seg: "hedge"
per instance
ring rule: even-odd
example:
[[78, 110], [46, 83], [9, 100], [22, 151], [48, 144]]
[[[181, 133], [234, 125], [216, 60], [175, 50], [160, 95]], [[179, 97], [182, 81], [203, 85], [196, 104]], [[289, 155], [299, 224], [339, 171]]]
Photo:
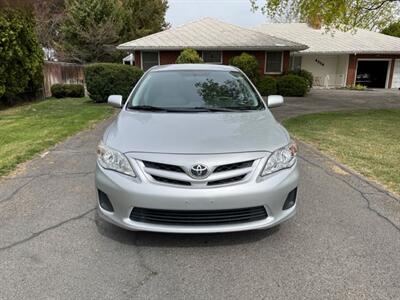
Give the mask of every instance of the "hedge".
[[58, 98], [63, 98], [68, 97], [77, 98], [84, 97], [84, 89], [83, 85], [79, 84], [55, 84], [51, 86], [51, 93], [53, 97]]
[[261, 95], [263, 96], [276, 95], [277, 93], [277, 84], [276, 79], [271, 76], [265, 75], [267, 76], [264, 76], [259, 80], [257, 84], [257, 88]]
[[310, 72], [302, 69], [300, 70], [295, 70], [288, 72], [288, 75], [297, 75], [304, 78], [308, 83], [309, 90], [312, 87], [313, 83], [313, 74]]
[[304, 78], [297, 75], [286, 75], [279, 77], [277, 80], [277, 93], [283, 96], [305, 96], [309, 88], [308, 83]]
[[182, 50], [176, 61], [177, 64], [190, 63], [203, 63], [203, 61], [196, 50], [189, 48]]
[[242, 70], [249, 78], [252, 82], [256, 84], [259, 78], [259, 65], [257, 59], [252, 55], [246, 53], [242, 53], [241, 55], [231, 58], [229, 63], [234, 66]]
[[123, 96], [124, 102], [133, 88], [143, 74], [142, 70], [136, 67], [122, 64], [104, 63], [96, 63], [85, 66], [85, 79], [87, 90], [91, 99], [96, 102], [107, 102], [108, 96], [114, 94]]

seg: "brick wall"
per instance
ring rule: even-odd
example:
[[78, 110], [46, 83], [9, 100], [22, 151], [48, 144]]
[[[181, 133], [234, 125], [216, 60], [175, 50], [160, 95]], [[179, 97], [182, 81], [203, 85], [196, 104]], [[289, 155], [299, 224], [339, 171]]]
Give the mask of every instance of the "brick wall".
[[180, 51], [160, 51], [160, 63], [161, 65], [168, 64], [174, 64], [180, 53]]
[[[228, 65], [229, 61], [232, 57], [237, 56], [244, 52], [248, 53], [256, 57], [259, 64], [259, 71], [262, 76], [264, 74], [265, 64], [265, 51], [223, 51], [223, 64]], [[160, 51], [160, 65], [167, 64], [175, 64], [176, 60], [180, 53], [180, 51]], [[288, 51], [284, 51], [283, 60], [283, 73], [289, 70], [290, 52]], [[141, 55], [140, 51], [135, 51], [135, 65], [141, 68]]]
[[136, 67], [141, 68], [141, 52], [139, 51], [135, 51], [135, 65]]

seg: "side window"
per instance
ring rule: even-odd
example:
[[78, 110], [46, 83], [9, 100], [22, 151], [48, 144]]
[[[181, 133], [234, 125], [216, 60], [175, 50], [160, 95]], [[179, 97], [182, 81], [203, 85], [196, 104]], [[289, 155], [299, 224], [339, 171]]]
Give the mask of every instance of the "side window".
[[301, 56], [291, 56], [290, 63], [290, 70], [296, 70], [294, 71], [301, 70], [302, 58]]
[[209, 63], [222, 64], [222, 52], [220, 51], [202, 51], [202, 56], [203, 60], [205, 63]]
[[159, 65], [159, 53], [157, 52], [142, 52], [142, 69], [145, 71], [154, 66]]
[[282, 64], [283, 52], [278, 52], [274, 51], [276, 52], [266, 52], [266, 56], [265, 73], [282, 73]]

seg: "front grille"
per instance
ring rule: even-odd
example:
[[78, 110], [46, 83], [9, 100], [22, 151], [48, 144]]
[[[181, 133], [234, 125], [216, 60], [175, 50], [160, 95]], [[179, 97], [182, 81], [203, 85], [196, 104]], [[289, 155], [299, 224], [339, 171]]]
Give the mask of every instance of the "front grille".
[[243, 175], [232, 177], [224, 179], [212, 181], [210, 181], [206, 184], [209, 186], [212, 186], [226, 184], [233, 183], [241, 180], [248, 174], [243, 174]]
[[214, 170], [214, 173], [229, 171], [234, 170], [251, 167], [254, 161], [252, 160], [250, 161], [241, 162], [237, 163], [233, 163], [219, 166]]
[[190, 171], [191, 165], [178, 165], [155, 162], [154, 161], [142, 160], [143, 171], [151, 177], [156, 182], [178, 186], [193, 186], [194, 188], [207, 187], [215, 187], [221, 185], [232, 184], [240, 181], [246, 178], [247, 175], [252, 172], [255, 160], [250, 160], [227, 164], [220, 165], [214, 166], [216, 165], [209, 166], [212, 171], [207, 178], [196, 179], [191, 176]]
[[191, 184], [190, 182], [184, 181], [163, 177], [152, 175], [153, 178], [157, 181], [170, 184], [179, 185], [190, 186]]
[[174, 165], [167, 164], [154, 162], [147, 161], [143, 161], [144, 166], [148, 168], [156, 169], [161, 170], [175, 172], [184, 173], [184, 171], [181, 167]]
[[263, 206], [259, 206], [257, 207], [221, 210], [169, 210], [151, 209], [135, 207], [132, 211], [130, 217], [131, 220], [139, 222], [172, 225], [186, 225], [190, 226], [197, 225], [220, 225], [236, 223], [245, 223], [264, 219], [268, 217], [268, 214]]

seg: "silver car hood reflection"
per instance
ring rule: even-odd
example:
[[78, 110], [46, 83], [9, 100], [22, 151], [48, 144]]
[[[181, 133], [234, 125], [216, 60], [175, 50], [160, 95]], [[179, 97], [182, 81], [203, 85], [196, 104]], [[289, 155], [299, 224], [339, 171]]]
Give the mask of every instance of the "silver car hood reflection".
[[116, 120], [112, 124], [105, 133], [103, 140], [107, 145], [124, 153], [131, 152], [148, 152], [186, 154], [204, 154], [261, 151], [272, 151], [287, 144], [290, 139], [287, 133], [268, 110], [241, 112], [208, 112], [186, 113], [129, 111], [123, 109]]

